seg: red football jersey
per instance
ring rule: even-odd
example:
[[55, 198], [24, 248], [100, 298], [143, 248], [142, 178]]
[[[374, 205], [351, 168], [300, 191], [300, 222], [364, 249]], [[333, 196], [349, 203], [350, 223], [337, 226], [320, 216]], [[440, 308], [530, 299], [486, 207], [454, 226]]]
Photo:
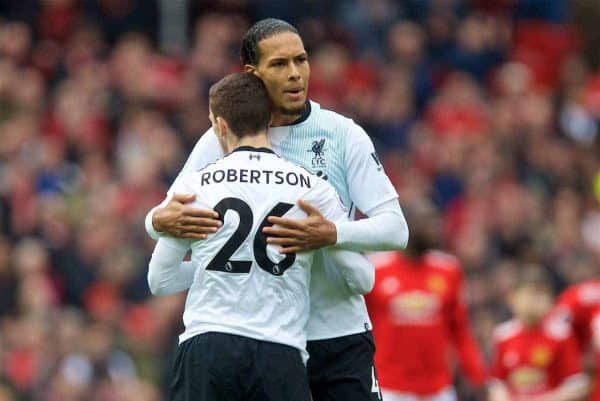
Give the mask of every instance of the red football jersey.
[[563, 323], [541, 324], [533, 328], [526, 328], [518, 320], [512, 320], [497, 327], [494, 334], [494, 358], [493, 377], [504, 382], [512, 396], [524, 396], [541, 395], [558, 387], [563, 381], [569, 377], [582, 372], [580, 356], [576, 342], [569, 327]]
[[600, 305], [600, 280], [592, 280], [571, 286], [564, 291], [558, 299], [556, 309], [554, 313], [563, 314], [570, 324], [580, 349], [584, 350], [589, 346], [591, 334], [590, 331], [590, 325], [593, 313]]
[[595, 375], [594, 386], [591, 397], [590, 396], [590, 401], [600, 401], [600, 307], [598, 307], [592, 315], [591, 323], [590, 327], [591, 329], [591, 340], [594, 352], [594, 358], [596, 367], [595, 371]]
[[462, 274], [458, 260], [452, 256], [438, 251], [431, 251], [418, 261], [411, 261], [398, 252], [375, 255], [372, 259], [376, 267], [376, 279], [374, 288], [366, 298], [377, 348], [375, 360], [380, 385], [385, 389], [423, 395], [434, 393], [452, 384], [453, 379], [449, 355], [452, 350], [457, 354], [462, 367], [474, 385], [482, 385], [486, 378], [485, 366], [478, 347], [470, 331], [466, 307], [461, 298]]

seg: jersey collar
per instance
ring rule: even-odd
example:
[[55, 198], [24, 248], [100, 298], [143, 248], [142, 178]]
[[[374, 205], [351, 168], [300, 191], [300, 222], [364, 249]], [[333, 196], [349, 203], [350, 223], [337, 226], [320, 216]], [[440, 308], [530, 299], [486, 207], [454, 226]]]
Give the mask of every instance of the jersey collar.
[[290, 124], [291, 125], [296, 125], [301, 123], [307, 120], [311, 113], [311, 104], [309, 100], [306, 100], [304, 110], [299, 118]]
[[232, 153], [240, 151], [249, 151], [254, 152], [269, 153], [274, 154], [276, 153], [272, 150], [268, 148], [264, 147], [257, 148], [250, 146], [240, 146], [235, 149], [230, 153]]

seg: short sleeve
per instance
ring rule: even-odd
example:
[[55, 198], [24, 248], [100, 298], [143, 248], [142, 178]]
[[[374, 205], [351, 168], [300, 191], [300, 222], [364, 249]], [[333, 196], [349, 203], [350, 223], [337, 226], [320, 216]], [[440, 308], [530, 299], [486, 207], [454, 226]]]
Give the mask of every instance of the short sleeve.
[[358, 209], [367, 214], [369, 211], [382, 204], [398, 197], [397, 192], [384, 170], [380, 159], [375, 150], [373, 143], [367, 134], [361, 127], [354, 123], [352, 123], [349, 129], [345, 155], [346, 175], [350, 197]]

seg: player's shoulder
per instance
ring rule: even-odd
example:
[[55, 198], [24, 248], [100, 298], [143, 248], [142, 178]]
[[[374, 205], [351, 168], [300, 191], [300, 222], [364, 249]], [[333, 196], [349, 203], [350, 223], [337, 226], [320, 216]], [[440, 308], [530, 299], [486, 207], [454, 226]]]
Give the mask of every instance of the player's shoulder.
[[200, 176], [203, 172], [210, 171], [221, 168], [229, 164], [227, 160], [227, 155], [225, 155], [213, 161], [208, 163], [201, 168], [197, 169], [198, 170], [189, 171], [187, 174], [188, 177], [196, 177]]
[[208, 163], [202, 167], [195, 170], [182, 171], [181, 175], [178, 179], [181, 183], [190, 187], [195, 188], [198, 183], [202, 181], [202, 178], [205, 173], [213, 174], [216, 170], [225, 170], [228, 168], [232, 167], [231, 160], [228, 160], [228, 155], [224, 155], [213, 161]]
[[561, 341], [565, 340], [572, 335], [572, 331], [571, 326], [564, 319], [548, 318], [543, 322], [542, 326], [542, 330], [545, 336], [553, 340], [557, 341]]
[[311, 108], [319, 125], [326, 129], [333, 130], [337, 133], [345, 135], [349, 138], [354, 139], [358, 139], [369, 138], [364, 129], [351, 118], [334, 111], [321, 107], [318, 103], [311, 101]]
[[172, 192], [180, 194], [196, 194], [197, 182], [197, 171], [188, 171], [182, 170], [175, 180], [172, 185]]
[[580, 283], [578, 287], [578, 295], [580, 299], [583, 303], [587, 305], [591, 305], [600, 304], [600, 280], [591, 280]]
[[563, 291], [559, 298], [558, 303], [564, 305], [577, 304], [581, 304], [585, 305], [590, 304], [600, 304], [600, 280], [591, 280], [571, 285]]
[[224, 157], [224, 152], [218, 139], [213, 127], [210, 127], [199, 137], [194, 146], [192, 150], [191, 155], [203, 161], [210, 160], [211, 162], [220, 158]]
[[347, 126], [353, 123], [352, 119], [332, 110], [324, 108], [317, 102], [311, 101], [311, 111], [314, 115], [320, 122], [328, 125], [337, 126]]
[[563, 290], [559, 295], [556, 302], [556, 307], [564, 309], [572, 307], [577, 302], [579, 287], [578, 285], [572, 285]]
[[425, 254], [423, 258], [424, 262], [428, 267], [441, 270], [453, 274], [460, 274], [461, 270], [461, 265], [459, 259], [455, 256], [449, 253], [445, 252], [441, 250], [430, 250]]
[[510, 340], [516, 337], [523, 332], [523, 324], [516, 319], [512, 319], [496, 326], [493, 331], [493, 339], [495, 343], [502, 343]]

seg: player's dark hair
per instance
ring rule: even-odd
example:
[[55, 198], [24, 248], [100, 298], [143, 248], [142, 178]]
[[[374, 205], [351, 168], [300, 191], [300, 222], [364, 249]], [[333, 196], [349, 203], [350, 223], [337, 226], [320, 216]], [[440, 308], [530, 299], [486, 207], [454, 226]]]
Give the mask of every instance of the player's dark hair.
[[227, 122], [232, 133], [239, 137], [255, 135], [261, 131], [267, 129], [271, 115], [271, 101], [267, 91], [261, 79], [252, 74], [246, 73], [232, 73], [211, 86], [209, 93], [209, 105], [214, 117], [221, 117]]
[[285, 32], [290, 32], [299, 35], [298, 30], [290, 24], [282, 20], [273, 18], [267, 18], [257, 22], [248, 29], [242, 40], [241, 48], [240, 52], [242, 65], [252, 65], [256, 66], [258, 64], [260, 57], [258, 45], [261, 41], [277, 34]]
[[440, 238], [435, 227], [439, 222], [440, 218], [433, 203], [429, 201], [421, 201], [417, 203], [410, 203], [403, 206], [404, 214], [410, 228], [410, 236], [406, 251], [411, 257], [420, 258], [427, 252], [441, 247]]

